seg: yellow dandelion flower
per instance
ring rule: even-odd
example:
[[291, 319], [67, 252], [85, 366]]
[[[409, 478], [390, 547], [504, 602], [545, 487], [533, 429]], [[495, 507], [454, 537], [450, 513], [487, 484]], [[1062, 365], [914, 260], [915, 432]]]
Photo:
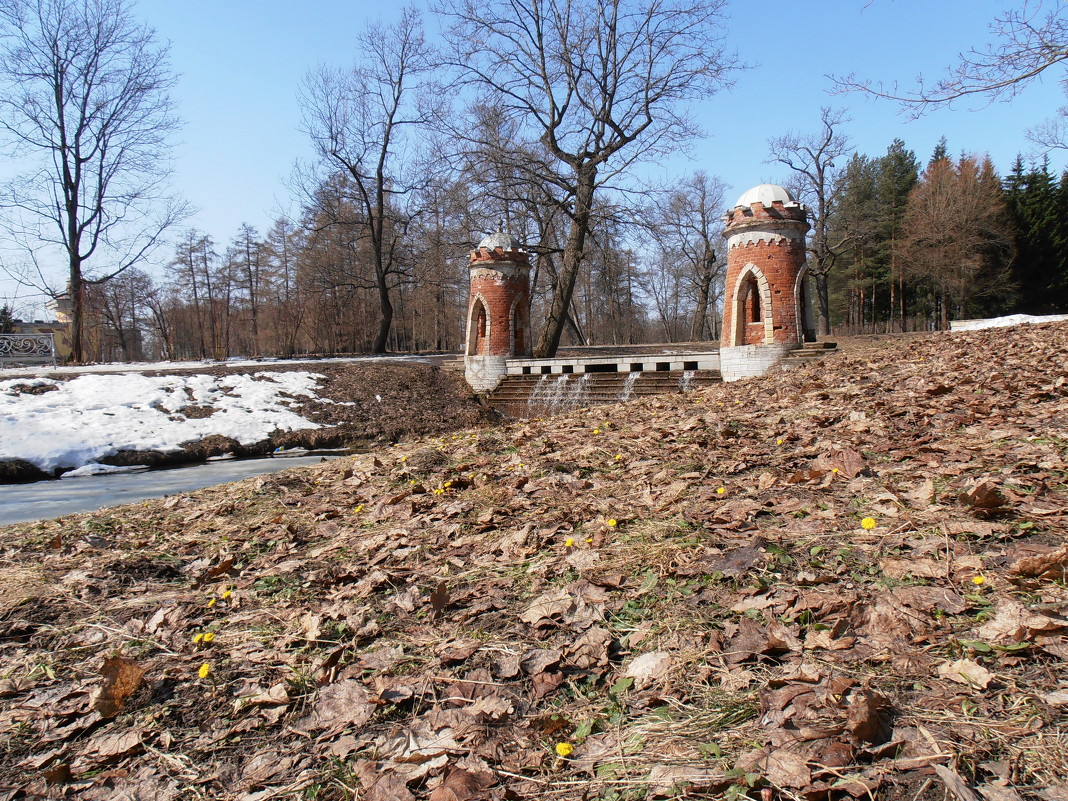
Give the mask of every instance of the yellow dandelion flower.
[[871, 530], [875, 528], [877, 524], [876, 520], [871, 517], [866, 517], [861, 520], [861, 526], [866, 530]]
[[972, 578], [972, 583], [977, 586], [980, 586], [985, 583], [986, 580], [984, 576], [978, 575]]
[[599, 428], [595, 428], [592, 433], [596, 435], [596, 434], [600, 434], [601, 432]]
[[193, 636], [192, 640], [194, 644], [199, 644], [203, 641], [204, 635], [203, 633], [198, 633]]
[[778, 445], [782, 445], [784, 442], [784, 440], [780, 438], [781, 439], [777, 439], [776, 444]]
[[593, 538], [591, 537], [589, 537], [585, 539], [586, 544], [587, 543], [591, 543], [593, 542]]
[[221, 597], [225, 600], [229, 600], [232, 595], [232, 590], [228, 588], [223, 592]]
[[450, 480], [451, 481], [446, 481], [443, 486], [444, 489], [448, 489], [452, 487], [454, 483]]
[[209, 663], [203, 663], [199, 669], [198, 674], [201, 679], [205, 679], [209, 676], [211, 672], [211, 668]]
[[838, 474], [839, 472], [839, 468], [832, 468], [831, 473], [834, 474]]
[[569, 537], [565, 540], [564, 547], [574, 547], [574, 541], [573, 537]]
[[214, 607], [217, 603], [217, 599], [215, 598], [211, 598], [206, 604], [208, 608]]
[[574, 750], [574, 746], [570, 743], [566, 742], [558, 742], [554, 748], [559, 757], [565, 758], [573, 754]]
[[211, 643], [215, 637], [215, 632], [204, 632], [202, 641], [206, 644]]
[[399, 458], [401, 462], [405, 462], [407, 460], [407, 456], [403, 456]]
[[623, 459], [623, 454], [620, 453], [615, 455], [615, 460], [617, 460], [618, 461]]
[[716, 491], [717, 494], [721, 495], [725, 494], [726, 490], [725, 487], [718, 487]]
[[358, 514], [363, 511], [364, 507], [364, 504], [360, 504], [355, 507], [354, 513]]
[[618, 521], [615, 519], [610, 519], [606, 522], [608, 526], [613, 528], [618, 526]]

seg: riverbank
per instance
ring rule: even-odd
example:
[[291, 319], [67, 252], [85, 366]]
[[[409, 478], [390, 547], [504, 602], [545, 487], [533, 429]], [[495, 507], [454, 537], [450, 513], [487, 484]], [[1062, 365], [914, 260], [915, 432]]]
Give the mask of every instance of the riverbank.
[[0, 787], [14, 797], [341, 801], [748, 798], [996, 799], [1058, 801], [1068, 793], [1068, 588], [1068, 378], [1068, 323], [885, 340], [829, 356], [818, 365], [740, 382], [535, 420], [411, 439], [352, 458], [98, 513], [0, 529]]
[[412, 361], [361, 360], [324, 362], [224, 365], [156, 370], [146, 366], [136, 371], [62, 371], [0, 379], [0, 484], [48, 479], [71, 470], [95, 465], [160, 467], [199, 462], [225, 453], [240, 457], [267, 455], [278, 449], [366, 448], [417, 434], [438, 433], [476, 425], [492, 416], [478, 401], [460, 377], [429, 364]]

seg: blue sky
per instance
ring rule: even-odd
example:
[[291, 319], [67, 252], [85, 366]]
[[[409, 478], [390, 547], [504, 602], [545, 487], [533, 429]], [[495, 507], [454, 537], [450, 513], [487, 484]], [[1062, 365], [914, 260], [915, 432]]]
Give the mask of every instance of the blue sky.
[[[1049, 74], [1008, 104], [977, 101], [939, 110], [910, 123], [894, 104], [860, 94], [832, 95], [829, 75], [846, 73], [909, 86], [918, 73], [934, 78], [962, 51], [988, 40], [988, 24], [997, 11], [1019, 3], [948, 0], [814, 0], [808, 3], [732, 2], [727, 42], [751, 68], [737, 75], [736, 85], [694, 110], [709, 136], [693, 145], [689, 160], [681, 156], [661, 167], [665, 178], [701, 169], [726, 181], [729, 203], [751, 186], [766, 181], [786, 181], [786, 172], [768, 162], [767, 139], [786, 133], [816, 131], [821, 105], [845, 108], [852, 120], [844, 129], [859, 152], [879, 156], [897, 136], [925, 162], [941, 136], [946, 136], [951, 154], [987, 152], [1004, 175], [1018, 152], [1029, 153], [1025, 130], [1055, 113], [1066, 101], [1059, 82], [1063, 73]], [[266, 0], [254, 4], [229, 0], [139, 0], [136, 8], [161, 39], [170, 42], [173, 67], [180, 77], [174, 96], [185, 125], [177, 136], [174, 188], [200, 210], [189, 223], [225, 245], [244, 221], [264, 231], [280, 211], [296, 209], [287, 183], [295, 161], [311, 158], [309, 143], [301, 130], [297, 95], [304, 75], [317, 64], [345, 65], [353, 60], [355, 35], [368, 20], [394, 18], [401, 6], [357, 0], [319, 0], [306, 4]], [[18, 308], [28, 311], [33, 298], [0, 275], [0, 299], [15, 299]], [[1054, 152], [1050, 163], [1056, 171], [1065, 168], [1065, 155]], [[427, 16], [427, 27], [433, 32], [437, 21]]]

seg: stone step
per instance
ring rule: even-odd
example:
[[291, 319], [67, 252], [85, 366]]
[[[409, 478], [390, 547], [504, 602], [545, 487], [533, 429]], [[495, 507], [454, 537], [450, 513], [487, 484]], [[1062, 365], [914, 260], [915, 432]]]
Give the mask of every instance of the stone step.
[[557, 413], [576, 407], [613, 403], [660, 394], [682, 392], [684, 383], [688, 390], [720, 383], [721, 377], [717, 371], [672, 371], [655, 371], [640, 373], [594, 373], [508, 376], [489, 397], [489, 402], [501, 412], [515, 417], [538, 416]]

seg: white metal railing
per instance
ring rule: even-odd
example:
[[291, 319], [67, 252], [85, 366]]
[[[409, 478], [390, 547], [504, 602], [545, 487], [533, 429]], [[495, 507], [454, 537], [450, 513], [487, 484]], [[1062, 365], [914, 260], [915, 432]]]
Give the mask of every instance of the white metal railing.
[[53, 334], [0, 334], [0, 367], [12, 365], [48, 364], [55, 366], [56, 362], [56, 354], [55, 343]]

